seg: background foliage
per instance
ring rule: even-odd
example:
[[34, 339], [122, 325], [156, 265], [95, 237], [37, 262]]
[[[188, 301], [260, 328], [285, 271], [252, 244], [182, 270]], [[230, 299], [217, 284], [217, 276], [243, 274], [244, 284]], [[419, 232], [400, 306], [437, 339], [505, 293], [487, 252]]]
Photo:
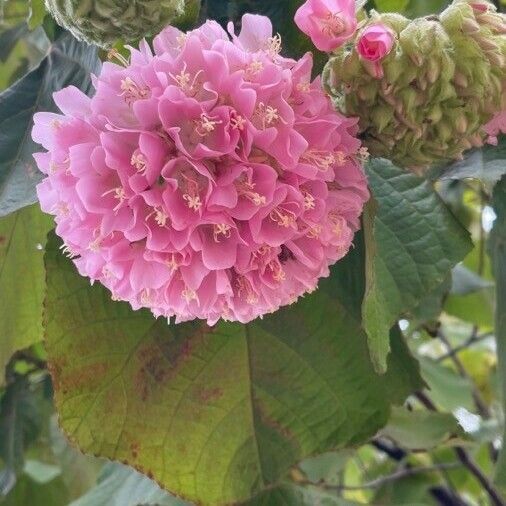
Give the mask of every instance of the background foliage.
[[[212, 330], [198, 323], [172, 326], [110, 300], [105, 290], [79, 277], [69, 260], [62, 256], [49, 219], [34, 204], [37, 175], [31, 155], [35, 147], [29, 137], [33, 112], [53, 109], [52, 92], [72, 83], [89, 93], [89, 73], [98, 70], [102, 56], [92, 47], [77, 42], [45, 16], [42, 0], [0, 1], [0, 115], [0, 367], [6, 371], [0, 378], [0, 504], [47, 506], [111, 506], [213, 504], [233, 503], [255, 505], [506, 505], [506, 455], [500, 451], [505, 418], [501, 392], [506, 392], [506, 156], [505, 144], [471, 153], [465, 160], [443, 170], [432, 182], [425, 181], [383, 160], [372, 160], [367, 170], [373, 196], [351, 254], [336, 266], [317, 292], [296, 305], [249, 325], [221, 324]], [[294, 56], [312, 48], [309, 40], [296, 31], [291, 18], [301, 0], [203, 0], [199, 17], [238, 22], [244, 11], [268, 14], [283, 38], [285, 50]], [[417, 16], [438, 12], [448, 3], [443, 0], [376, 0], [367, 6]], [[192, 2], [192, 16], [180, 21], [187, 27], [195, 23], [197, 2]], [[99, 457], [84, 457], [73, 445]], [[316, 55], [317, 68], [324, 63], [323, 55]], [[150, 477], [175, 494], [163, 491]], [[131, 466], [105, 461], [104, 456]]]

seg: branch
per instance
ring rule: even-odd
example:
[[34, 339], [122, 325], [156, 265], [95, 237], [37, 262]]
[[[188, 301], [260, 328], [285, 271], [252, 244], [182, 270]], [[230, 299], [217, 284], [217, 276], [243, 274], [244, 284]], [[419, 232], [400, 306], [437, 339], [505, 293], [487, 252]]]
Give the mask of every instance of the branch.
[[[467, 372], [463, 364], [457, 355], [454, 353], [449, 356], [461, 377], [469, 380], [472, 386], [472, 396], [480, 415], [484, 418], [489, 419], [491, 416], [490, 411], [479, 390], [475, 386], [474, 382]], [[437, 335], [447, 348], [449, 354], [452, 352], [452, 348], [451, 344], [441, 329], [438, 328]]]
[[473, 332], [469, 338], [465, 342], [460, 345], [453, 348], [447, 353], [437, 358], [437, 362], [441, 362], [459, 353], [480, 342], [489, 338], [494, 337], [494, 333], [492, 332], [485, 333], [481, 335], [477, 335], [474, 329]]
[[[356, 486], [336, 485], [330, 485], [322, 483], [315, 486], [317, 486], [325, 490], [340, 491], [356, 491], [368, 489], [374, 489], [379, 488], [384, 485], [395, 481], [416, 475], [421, 474], [462, 467], [463, 463], [454, 462], [450, 463], [436, 464], [431, 466], [415, 467], [407, 467], [399, 470], [391, 474]], [[316, 485], [308, 480], [298, 482], [303, 485]]]
[[[458, 446], [453, 449], [459, 460], [477, 480], [490, 497], [492, 506], [506, 506], [506, 504], [503, 500], [491, 481], [476, 464], [464, 448]], [[430, 398], [424, 392], [419, 392], [415, 395], [426, 408], [432, 411], [437, 411], [436, 407]]]

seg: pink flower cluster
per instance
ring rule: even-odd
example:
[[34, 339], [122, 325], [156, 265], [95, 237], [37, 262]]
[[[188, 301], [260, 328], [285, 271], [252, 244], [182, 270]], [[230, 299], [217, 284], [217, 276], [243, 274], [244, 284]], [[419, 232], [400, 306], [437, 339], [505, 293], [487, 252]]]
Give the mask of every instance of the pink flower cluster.
[[57, 233], [64, 241], [64, 251], [74, 259], [80, 273], [107, 286], [115, 299], [129, 301], [134, 309], [147, 307], [157, 316], [175, 317], [177, 322], [201, 317], [213, 325], [220, 318], [245, 322], [295, 301], [302, 294], [314, 290], [320, 277], [329, 275], [329, 266], [347, 254], [368, 192], [360, 161], [365, 154], [356, 137], [356, 121], [337, 114], [321, 90], [319, 78], [311, 82], [312, 58], [308, 53], [299, 62], [280, 56], [280, 36], [273, 36], [269, 18], [245, 14], [238, 37], [229, 26], [230, 36], [212, 20], [187, 35], [170, 26], [154, 39], [154, 54], [146, 42], [131, 51], [131, 62], [115, 54], [120, 64], [105, 62], [100, 76], [95, 79], [96, 94], [90, 99], [71, 86], [55, 94], [54, 98], [63, 114], [37, 113], [32, 137], [49, 151], [35, 155], [39, 167], [47, 176], [37, 188], [42, 210], [55, 216]]

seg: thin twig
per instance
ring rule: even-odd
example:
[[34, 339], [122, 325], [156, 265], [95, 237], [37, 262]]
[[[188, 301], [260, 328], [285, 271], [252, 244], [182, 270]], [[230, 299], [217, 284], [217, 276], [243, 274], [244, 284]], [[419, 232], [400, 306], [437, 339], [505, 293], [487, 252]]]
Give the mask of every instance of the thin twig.
[[[403, 468], [389, 475], [381, 477], [371, 481], [356, 486], [338, 485], [318, 484], [319, 487], [326, 490], [339, 491], [353, 491], [379, 488], [384, 485], [402, 479], [416, 475], [434, 472], [438, 472], [442, 470], [454, 469], [462, 466], [463, 464], [459, 462], [436, 464], [431, 466], [415, 467], [409, 467]], [[314, 485], [314, 483], [307, 481], [302, 481], [301, 484], [306, 485]]]
[[454, 347], [447, 353], [437, 358], [437, 362], [441, 362], [456, 355], [474, 345], [494, 336], [494, 332], [490, 332], [480, 335], [476, 335], [477, 327], [473, 327], [473, 331], [468, 339], [463, 343], [459, 345]]
[[[460, 461], [476, 479], [487, 493], [491, 500], [491, 504], [495, 506], [506, 506], [506, 502], [503, 500], [491, 481], [476, 464], [464, 448], [458, 446], [453, 449], [459, 461]], [[419, 392], [415, 395], [426, 408], [432, 411], [438, 411], [437, 408], [430, 398], [424, 392]]]
[[[470, 381], [472, 388], [472, 396], [479, 413], [482, 417], [488, 419], [491, 417], [489, 409], [479, 390], [476, 388], [474, 383], [457, 354], [453, 353], [449, 357], [455, 366], [460, 376]], [[437, 335], [447, 348], [449, 354], [452, 352], [452, 348], [451, 344], [444, 333], [439, 328], [437, 334]]]

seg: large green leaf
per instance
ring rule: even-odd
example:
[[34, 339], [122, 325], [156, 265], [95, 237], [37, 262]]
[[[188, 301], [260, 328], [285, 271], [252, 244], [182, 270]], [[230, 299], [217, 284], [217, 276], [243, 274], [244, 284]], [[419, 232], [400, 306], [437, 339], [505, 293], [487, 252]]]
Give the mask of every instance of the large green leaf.
[[100, 63], [96, 48], [76, 40], [68, 33], [64, 32], [50, 47], [47, 55], [37, 67], [9, 88], [0, 94], [0, 217], [36, 201], [35, 186], [42, 179], [31, 155], [40, 148], [31, 139], [32, 117], [36, 111], [50, 111], [56, 109], [51, 95], [65, 86], [74, 85], [86, 92], [91, 88], [90, 72], [97, 72]]
[[128, 304], [112, 302], [106, 289], [78, 276], [72, 263], [58, 253], [58, 243], [53, 236], [47, 250], [46, 342], [61, 425], [69, 436], [83, 451], [125, 462], [156, 480], [176, 495], [204, 504], [224, 504], [247, 499], [279, 481], [295, 463], [310, 455], [362, 442], [376, 432], [387, 420], [390, 400], [398, 401], [419, 385], [417, 376], [401, 342], [393, 340], [392, 369], [385, 377], [376, 376], [370, 363], [365, 335], [356, 316], [336, 295], [347, 292], [339, 283], [343, 271], [350, 275], [347, 262], [343, 262], [334, 269], [334, 276], [322, 282], [319, 290], [299, 303], [248, 325], [221, 323], [212, 328], [197, 322], [172, 326], [162, 319], [155, 320], [147, 311], [132, 312]]
[[[491, 255], [496, 282], [496, 327], [495, 332], [496, 336], [499, 376], [502, 398], [504, 412], [506, 412], [506, 175], [495, 188], [493, 199], [494, 207], [497, 217], [490, 239], [489, 253]], [[495, 480], [506, 498], [506, 450], [504, 444], [497, 463]]]
[[27, 347], [42, 339], [42, 306], [44, 298], [45, 277], [43, 256], [47, 233], [52, 225], [48, 216], [42, 214], [38, 206], [30, 206], [0, 219], [0, 386], [4, 379], [4, 368], [14, 352]]
[[453, 266], [465, 257], [472, 247], [468, 232], [457, 221], [427, 181], [394, 166], [391, 162], [374, 158], [367, 166], [370, 187], [378, 209], [369, 205], [364, 217], [364, 225], [367, 247], [367, 285], [363, 308], [364, 324], [368, 335], [371, 354], [376, 369], [382, 373], [386, 368], [386, 360], [389, 350], [389, 330], [399, 317], [417, 306], [421, 300], [444, 282]]

